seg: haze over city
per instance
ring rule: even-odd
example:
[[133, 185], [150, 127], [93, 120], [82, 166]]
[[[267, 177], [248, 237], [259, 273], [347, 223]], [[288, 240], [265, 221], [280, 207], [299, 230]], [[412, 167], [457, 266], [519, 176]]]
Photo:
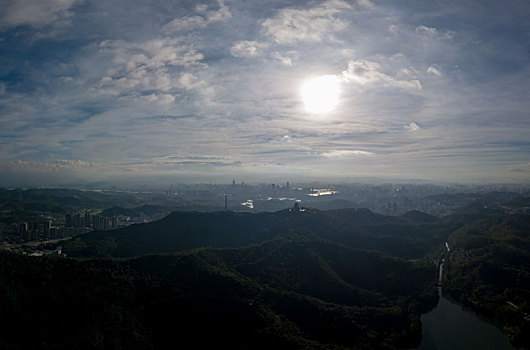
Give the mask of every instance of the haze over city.
[[200, 182], [280, 180], [353, 180], [379, 178], [388, 180], [421, 179], [430, 181], [463, 182], [527, 183], [529, 178], [530, 86], [530, 4], [525, 1], [273, 1], [85, 1], [1, 1], [0, 30], [0, 181], [6, 186], [55, 184], [91, 181], [163, 180]]

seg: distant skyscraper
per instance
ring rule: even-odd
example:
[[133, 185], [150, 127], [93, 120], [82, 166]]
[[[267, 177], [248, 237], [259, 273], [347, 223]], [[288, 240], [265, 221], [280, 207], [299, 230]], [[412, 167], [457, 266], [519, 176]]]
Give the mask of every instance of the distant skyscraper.
[[236, 182], [235, 183], [235, 178], [232, 183], [233, 186], [235, 186]]
[[23, 222], [19, 224], [19, 233], [22, 239], [24, 240], [28, 240], [28, 224], [27, 222]]
[[227, 195], [225, 192], [225, 203], [224, 208], [226, 212], [228, 210], [227, 203]]
[[290, 188], [289, 180], [288, 182], [287, 180], [286, 187], [288, 191]]
[[91, 218], [90, 211], [89, 213], [87, 209], [85, 212], [85, 227], [86, 227], [90, 228], [91, 226]]
[[44, 223], [44, 234], [46, 238], [49, 238], [51, 235], [52, 221], [50, 220], [46, 220]]
[[71, 213], [67, 213], [66, 215], [65, 226], [68, 227], [72, 227], [73, 225], [72, 215]]

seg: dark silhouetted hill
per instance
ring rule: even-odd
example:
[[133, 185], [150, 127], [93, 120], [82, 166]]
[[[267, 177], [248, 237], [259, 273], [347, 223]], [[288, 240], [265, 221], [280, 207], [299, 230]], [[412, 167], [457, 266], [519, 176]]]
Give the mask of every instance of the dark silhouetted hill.
[[[418, 345], [421, 338], [420, 314], [436, 305], [437, 295], [432, 282], [434, 266], [430, 260], [411, 262], [375, 253], [361, 251], [321, 240], [291, 234], [278, 239], [240, 248], [197, 249], [172, 255], [153, 255], [127, 260], [79, 260], [24, 256], [0, 252], [0, 326], [2, 330], [0, 344], [3, 348], [34, 349], [115, 348], [162, 349], [181, 345], [196, 348], [267, 349], [341, 349], [345, 348], [382, 349], [410, 348]], [[28, 329], [32, 330], [31, 337], [27, 336]]]
[[63, 248], [70, 256], [87, 257], [127, 257], [164, 252], [175, 252], [200, 247], [234, 247], [254, 244], [292, 233], [304, 234], [310, 237], [317, 237], [356, 248], [375, 250], [394, 255], [412, 258], [422, 257], [445, 239], [440, 233], [440, 227], [435, 227], [436, 222], [430, 227], [397, 217], [383, 216], [364, 209], [342, 209], [327, 211], [309, 209], [301, 212], [285, 210], [271, 213], [265, 212], [255, 214], [228, 212], [202, 213], [196, 212], [174, 212], [161, 220], [145, 224], [133, 225], [123, 229], [108, 231], [96, 231], [81, 237], [77, 240], [65, 243]]

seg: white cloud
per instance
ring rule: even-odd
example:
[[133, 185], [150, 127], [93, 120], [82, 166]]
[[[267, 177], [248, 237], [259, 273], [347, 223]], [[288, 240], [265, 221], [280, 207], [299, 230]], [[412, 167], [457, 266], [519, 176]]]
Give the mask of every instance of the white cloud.
[[2, 7], [0, 18], [0, 30], [16, 27], [22, 25], [28, 25], [37, 28], [53, 24], [63, 21], [72, 15], [71, 8], [76, 4], [77, 0], [19, 0], [15, 1], [11, 1], [9, 5]]
[[196, 6], [196, 11], [200, 13], [205, 13], [208, 7], [208, 5], [204, 4], [200, 4]]
[[410, 68], [403, 68], [398, 71], [397, 76], [404, 79], [405, 78], [416, 78], [416, 72], [414, 71]]
[[255, 57], [261, 55], [263, 50], [268, 46], [266, 43], [262, 43], [257, 41], [249, 41], [243, 40], [245, 41], [239, 41], [233, 44], [230, 49], [230, 53], [235, 57]]
[[207, 11], [207, 5], [197, 5], [196, 10], [205, 16], [187, 16], [175, 19], [163, 26], [162, 31], [166, 33], [174, 33], [198, 29], [207, 27], [211, 23], [224, 21], [232, 17], [229, 10], [226, 6], [223, 1], [219, 1], [219, 7], [217, 10]]
[[207, 12], [207, 15], [208, 23], [210, 23], [219, 21], [223, 21], [231, 18], [231, 14], [227, 6], [225, 5], [223, 0], [218, 1], [219, 5], [219, 9], [217, 10]]
[[421, 84], [419, 80], [402, 80], [396, 79], [391, 76], [381, 72], [382, 68], [379, 63], [365, 60], [359, 60], [353, 61], [353, 60], [348, 63], [348, 69], [342, 72], [342, 78], [349, 82], [354, 82], [361, 85], [381, 83], [385, 86], [389, 86], [413, 90], [421, 90]]
[[433, 27], [428, 27], [424, 25], [423, 25], [416, 27], [415, 32], [418, 34], [426, 36], [430, 38], [448, 39], [452, 39], [455, 35], [455, 32], [447, 30], [447, 31], [440, 32], [437, 28]]
[[374, 153], [365, 151], [359, 150], [333, 150], [322, 153], [322, 156], [329, 158], [340, 158], [356, 156], [361, 156], [374, 155], [372, 154]]
[[371, 9], [375, 7], [375, 6], [372, 1], [368, 0], [357, 0], [357, 2], [359, 6], [367, 9]]
[[429, 27], [422, 25], [420, 26], [418, 26], [415, 30], [416, 33], [424, 35], [431, 37], [435, 37], [437, 34], [437, 29], [434, 27]]
[[0, 82], [0, 96], [1, 96], [5, 93], [7, 89], [6, 85], [2, 82]]
[[172, 33], [201, 28], [207, 27], [207, 20], [200, 16], [188, 16], [181, 18], [177, 18], [163, 26], [162, 30], [165, 32]]
[[[118, 95], [133, 92], [151, 91], [147, 100], [155, 100], [167, 103], [174, 97], [169, 92], [175, 89], [191, 89], [202, 84], [192, 75], [183, 71], [179, 78], [175, 79], [177, 72], [173, 71], [177, 68], [181, 69], [196, 66], [206, 66], [201, 62], [205, 57], [192, 47], [181, 43], [178, 38], [163, 38], [137, 43], [133, 43], [122, 41], [105, 41], [100, 44], [101, 53], [111, 53], [114, 65], [98, 83], [102, 93]], [[152, 97], [152, 90], [156, 91]]]
[[284, 56], [278, 52], [275, 52], [271, 53], [271, 58], [272, 58], [277, 61], [278, 61], [284, 65], [290, 66], [292, 65], [292, 61], [290, 57], [286, 56]]
[[430, 66], [429, 68], [428, 66], [427, 73], [430, 73], [438, 77], [442, 77], [442, 73], [439, 70], [432, 66]]
[[300, 41], [305, 42], [319, 42], [333, 33], [341, 31], [347, 28], [348, 24], [339, 18], [341, 12], [351, 8], [350, 4], [344, 1], [336, 0], [330, 0], [320, 5], [307, 9], [294, 9], [292, 8], [280, 10], [274, 17], [266, 19], [262, 24], [265, 34], [272, 37], [278, 44], [294, 44]]
[[204, 64], [199, 61], [204, 59], [203, 54], [196, 52], [194, 48], [188, 45], [182, 44], [178, 38], [164, 38], [160, 39], [155, 39], [137, 43], [121, 41], [104, 41], [100, 43], [100, 49], [105, 52], [111, 52], [114, 56], [114, 62], [120, 64], [124, 65], [127, 70], [132, 70], [138, 67], [145, 67], [150, 69], [154, 69], [166, 66], [187, 66]]
[[149, 95], [140, 96], [140, 100], [151, 103], [165, 104], [169, 104], [175, 101], [175, 96], [170, 94], [157, 93], [153, 93]]
[[393, 34], [396, 35], [398, 34], [398, 30], [399, 30], [397, 26], [395, 25], [391, 25], [388, 27], [388, 31]]
[[[235, 57], [239, 57], [252, 58], [262, 56], [268, 50], [269, 44], [261, 42], [255, 41], [250, 41], [245, 40], [234, 43], [230, 49], [230, 53]], [[284, 55], [276, 51], [269, 54], [269, 57], [273, 60], [279, 62], [284, 65], [288, 66], [292, 66], [292, 59], [288, 56]]]
[[416, 122], [412, 122], [409, 124], [404, 126], [405, 129], [410, 131], [412, 132], [416, 132], [420, 130], [421, 130], [420, 126], [415, 123]]
[[346, 57], [351, 58], [355, 55], [355, 51], [353, 49], [347, 48], [342, 50], [341, 49], [341, 54]]
[[204, 82], [200, 80], [192, 74], [187, 72], [182, 74], [181, 75], [178, 79], [179, 85], [183, 88], [189, 90], [204, 86]]
[[288, 135], [285, 135], [280, 139], [285, 142], [290, 143], [292, 142], [292, 138]]

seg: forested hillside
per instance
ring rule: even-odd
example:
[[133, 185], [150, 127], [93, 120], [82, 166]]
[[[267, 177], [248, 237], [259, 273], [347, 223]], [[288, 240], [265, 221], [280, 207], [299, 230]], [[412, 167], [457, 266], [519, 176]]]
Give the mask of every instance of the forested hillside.
[[[362, 348], [408, 348], [418, 345], [421, 338], [420, 314], [436, 305], [437, 295], [432, 282], [433, 265], [430, 260], [411, 262], [304, 237], [288, 236], [260, 244], [241, 248], [199, 249], [172, 255], [157, 255], [125, 260], [87, 260], [29, 257], [5, 253], [0, 254], [1, 328], [5, 332], [0, 341], [3, 348], [87, 349], [122, 348], [165, 348], [182, 344], [191, 344], [197, 348], [221, 346], [232, 348], [270, 348], [329, 349], [349, 347]], [[33, 336], [25, 336], [30, 329]]]
[[[323, 349], [367, 348], [410, 349], [419, 345], [421, 338], [420, 316], [437, 305], [438, 296], [435, 286], [437, 263], [445, 256], [443, 283], [444, 293], [499, 325], [514, 344], [528, 347], [529, 321], [529, 217], [524, 215], [509, 215], [472, 204], [456, 214], [441, 219], [415, 211], [396, 217], [379, 215], [365, 209], [307, 210], [285, 210], [273, 213], [195, 212], [174, 212], [161, 220], [111, 231], [95, 231], [61, 243], [69, 258], [31, 257], [4, 252], [0, 254], [0, 326], [4, 332], [0, 339], [1, 348], [23, 349], [128, 348], [161, 349], [191, 342], [196, 347]], [[24, 336], [28, 329], [37, 329], [30, 338]]]
[[164, 252], [174, 252], [203, 246], [220, 247], [234, 247], [257, 243], [291, 233], [297, 233], [320, 238], [362, 249], [376, 250], [387, 254], [410, 258], [419, 258], [427, 255], [444, 241], [445, 237], [443, 226], [438, 219], [425, 214], [411, 221], [412, 214], [401, 217], [382, 216], [365, 209], [345, 209], [326, 211], [309, 209], [305, 211], [295, 211], [285, 210], [272, 213], [258, 213], [254, 214], [227, 212], [206, 213], [194, 212], [174, 212], [163, 219], [155, 222], [139, 225], [135, 225], [119, 230], [93, 232], [63, 246], [65, 251], [69, 256], [84, 257], [127, 257]]
[[515, 345], [520, 346], [530, 347], [530, 215], [518, 215], [516, 216], [491, 216], [464, 226], [451, 234], [448, 241], [452, 250], [447, 265], [444, 281], [444, 291], [453, 298], [499, 325]]

